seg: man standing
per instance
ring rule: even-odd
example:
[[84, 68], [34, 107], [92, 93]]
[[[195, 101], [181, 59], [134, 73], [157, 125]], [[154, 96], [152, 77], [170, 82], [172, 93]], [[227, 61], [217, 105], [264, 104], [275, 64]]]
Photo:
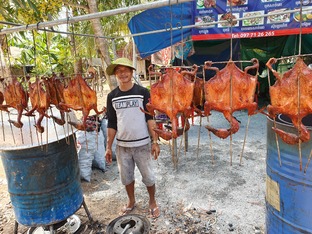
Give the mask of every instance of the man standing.
[[[132, 82], [132, 77], [134, 68], [131, 61], [126, 58], [119, 58], [106, 68], [107, 75], [116, 75], [119, 86], [110, 92], [107, 97], [107, 138], [106, 159], [108, 163], [112, 163], [112, 146], [115, 136], [117, 141], [116, 148], [116, 156], [122, 184], [125, 186], [128, 197], [128, 203], [122, 210], [123, 215], [127, 214], [135, 208], [136, 203], [134, 191], [135, 183], [134, 173], [135, 165], [137, 166], [142, 176], [142, 182], [146, 185], [149, 196], [149, 203], [150, 213], [153, 218], [159, 217], [160, 211], [155, 198], [155, 176], [152, 161], [152, 154], [156, 160], [160, 152], [159, 146], [157, 142], [158, 137], [153, 129], [156, 128], [156, 123], [150, 115], [144, 113], [140, 108], [146, 110], [146, 105], [150, 97], [149, 90]], [[152, 143], [149, 142], [152, 138]]]

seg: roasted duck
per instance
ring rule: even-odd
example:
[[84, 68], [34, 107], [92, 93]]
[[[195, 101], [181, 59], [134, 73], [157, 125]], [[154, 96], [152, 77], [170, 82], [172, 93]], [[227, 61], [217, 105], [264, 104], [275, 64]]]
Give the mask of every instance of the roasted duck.
[[46, 79], [45, 82], [46, 88], [47, 88], [50, 95], [50, 104], [53, 104], [60, 112], [60, 116], [61, 118], [51, 115], [51, 116], [57, 124], [62, 125], [66, 124], [65, 123], [65, 111], [60, 105], [60, 103], [64, 102], [63, 91], [64, 93], [64, 85], [58, 77], [54, 74], [53, 73], [52, 77]]
[[203, 116], [203, 114], [201, 110], [204, 106], [205, 101], [204, 84], [205, 83], [203, 79], [196, 77], [195, 78], [195, 82], [194, 79], [191, 81], [194, 81], [194, 92], [193, 96], [192, 105], [193, 110], [197, 115], [198, 116]]
[[72, 125], [79, 130], [86, 130], [86, 121], [90, 111], [92, 109], [98, 114], [102, 114], [106, 109], [105, 107], [101, 112], [97, 108], [97, 99], [96, 92], [90, 88], [86, 82], [81, 75], [77, 75], [74, 79], [70, 80], [67, 87], [65, 87], [63, 93], [64, 101], [59, 104], [64, 110], [73, 109], [73, 110], [82, 111], [83, 116], [82, 123], [67, 122]]
[[29, 83], [29, 96], [32, 108], [24, 115], [28, 116], [32, 116], [35, 111], [37, 111], [39, 115], [35, 125], [36, 129], [39, 133], [43, 133], [44, 131], [44, 127], [40, 125], [44, 117], [50, 118], [49, 117], [46, 113], [48, 109], [50, 106], [50, 94], [48, 89], [46, 88], [45, 83], [45, 79], [40, 79], [37, 77], [35, 82], [31, 83]]
[[4, 96], [2, 92], [0, 90], [0, 110], [3, 111], [9, 112], [8, 107], [4, 105], [3, 106], [4, 100]]
[[4, 95], [5, 104], [0, 104], [0, 109], [9, 112], [8, 108], [10, 107], [16, 109], [17, 111], [17, 119], [18, 120], [14, 121], [10, 119], [9, 122], [13, 124], [14, 126], [18, 128], [22, 128], [23, 127], [23, 123], [21, 121], [23, 110], [27, 110], [28, 96], [26, 92], [23, 88], [21, 84], [16, 78], [12, 78], [12, 79], [9, 83], [4, 85], [4, 90], [3, 97]]
[[196, 77], [195, 79], [194, 94], [193, 101], [194, 107], [199, 108], [200, 108], [204, 106], [205, 99], [204, 92], [204, 80], [200, 78]]
[[271, 58], [266, 65], [273, 73], [277, 80], [269, 89], [271, 104], [267, 106], [268, 113], [273, 118], [275, 118], [277, 114], [284, 114], [290, 118], [295, 128], [298, 129], [298, 135], [286, 132], [280, 129], [273, 127], [273, 130], [280, 136], [282, 140], [288, 144], [298, 144], [300, 139], [303, 143], [309, 141], [310, 137], [309, 131], [302, 123], [302, 119], [307, 115], [312, 113], [312, 70], [308, 68], [308, 67], [301, 58], [298, 58], [293, 68], [287, 72], [281, 77], [277, 71], [272, 68], [272, 65], [278, 61], [274, 58]]
[[[169, 140], [173, 138], [177, 138], [179, 135], [183, 134], [183, 128], [186, 127], [186, 131], [189, 127], [187, 118], [192, 115], [192, 110], [191, 106], [193, 98], [194, 88], [194, 83], [183, 76], [190, 75], [195, 77], [197, 70], [197, 66], [194, 64], [192, 72], [186, 71], [177, 72], [175, 68], [166, 68], [165, 74], [159, 73], [161, 77], [159, 81], [151, 86], [150, 92], [151, 96], [149, 103], [147, 105], [147, 109], [150, 115], [155, 115], [155, 110], [165, 114], [170, 118], [172, 126], [171, 127], [171, 131], [167, 131], [162, 129], [153, 129], [162, 139]], [[180, 131], [178, 128], [178, 114], [182, 115], [182, 128]], [[150, 74], [154, 74], [156, 73], [150, 70]]]
[[203, 116], [203, 114], [201, 110], [201, 108], [203, 108], [205, 100], [204, 93], [204, 80], [200, 78], [189, 75], [185, 75], [184, 77], [188, 79], [193, 82], [194, 82], [194, 91], [193, 95], [192, 104], [193, 111], [197, 113], [198, 116]]
[[0, 105], [2, 105], [4, 101], [4, 96], [2, 92], [0, 90]]
[[256, 69], [256, 75], [258, 71], [259, 64], [257, 59], [252, 59], [251, 61], [254, 65], [246, 67], [243, 71], [236, 66], [233, 61], [229, 61], [225, 67], [221, 71], [216, 67], [211, 67], [213, 63], [209, 61], [205, 62], [205, 69], [215, 70], [217, 74], [204, 84], [205, 97], [204, 112], [206, 116], [211, 114], [210, 111], [215, 110], [222, 113], [230, 124], [230, 128], [226, 129], [216, 129], [210, 126], [206, 126], [207, 129], [217, 136], [224, 139], [228, 137], [229, 135], [234, 134], [239, 130], [239, 122], [233, 117], [233, 113], [238, 110], [247, 109], [249, 115], [255, 114], [257, 109], [257, 104], [254, 99], [257, 81], [257, 76], [253, 76], [248, 73], [251, 69]]

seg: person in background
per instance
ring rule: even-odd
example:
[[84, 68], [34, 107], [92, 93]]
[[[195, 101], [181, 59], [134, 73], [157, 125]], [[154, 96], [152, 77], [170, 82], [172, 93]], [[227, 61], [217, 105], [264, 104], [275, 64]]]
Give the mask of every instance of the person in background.
[[106, 162], [112, 163], [112, 146], [115, 136], [117, 141], [116, 146], [116, 157], [121, 180], [126, 190], [128, 198], [128, 203], [122, 210], [121, 214], [124, 215], [132, 211], [136, 207], [134, 170], [137, 165], [142, 177], [142, 182], [146, 185], [149, 196], [149, 207], [152, 218], [157, 218], [160, 214], [160, 210], [156, 201], [155, 194], [156, 189], [155, 184], [155, 175], [153, 166], [152, 155], [156, 161], [161, 151], [157, 142], [158, 137], [153, 129], [156, 128], [156, 123], [151, 116], [143, 112], [141, 109], [146, 110], [146, 105], [150, 97], [150, 93], [146, 88], [133, 83], [132, 79], [134, 67], [129, 59], [125, 58], [119, 58], [106, 68], [107, 75], [116, 75], [119, 85], [107, 95], [107, 133]]

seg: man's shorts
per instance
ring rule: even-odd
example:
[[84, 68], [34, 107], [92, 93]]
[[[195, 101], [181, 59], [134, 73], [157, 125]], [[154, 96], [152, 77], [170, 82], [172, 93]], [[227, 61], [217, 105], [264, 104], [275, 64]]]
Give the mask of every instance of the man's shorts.
[[116, 146], [116, 155], [121, 181], [123, 185], [128, 185], [135, 180], [134, 176], [135, 166], [136, 164], [142, 176], [142, 181], [145, 185], [149, 187], [155, 185], [155, 175], [153, 167], [153, 161], [151, 153], [151, 148], [150, 144], [138, 147], [128, 147]]

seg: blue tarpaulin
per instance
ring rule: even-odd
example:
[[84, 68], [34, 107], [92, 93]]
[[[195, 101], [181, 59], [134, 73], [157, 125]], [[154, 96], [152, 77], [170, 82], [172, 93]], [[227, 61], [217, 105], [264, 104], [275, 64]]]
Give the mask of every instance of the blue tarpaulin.
[[[163, 7], [147, 10], [133, 17], [128, 24], [128, 26], [132, 34], [151, 32], [158, 30], [166, 29], [168, 31], [148, 34], [138, 36], [134, 36], [134, 41], [142, 59], [165, 48], [183, 40], [191, 35], [191, 28], [184, 28], [182, 26], [193, 25], [193, 15], [192, 10], [193, 4], [192, 2], [188, 2], [169, 6]], [[171, 28], [182, 27], [182, 28], [177, 30], [170, 30]]]

